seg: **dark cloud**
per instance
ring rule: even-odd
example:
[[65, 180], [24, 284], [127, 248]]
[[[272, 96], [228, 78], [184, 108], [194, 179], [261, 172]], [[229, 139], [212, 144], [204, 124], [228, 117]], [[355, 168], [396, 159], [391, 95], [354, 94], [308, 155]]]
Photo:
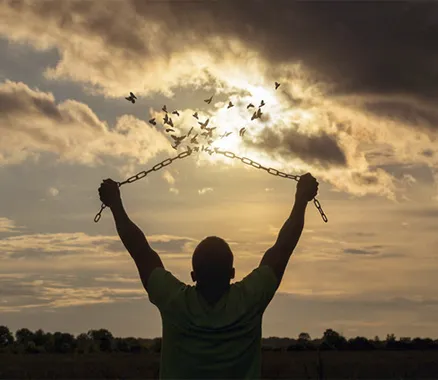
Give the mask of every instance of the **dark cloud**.
[[[302, 62], [318, 76], [336, 84], [336, 93], [365, 92], [388, 93], [400, 92], [420, 94], [427, 96], [437, 96], [436, 45], [438, 41], [438, 23], [435, 16], [438, 9], [438, 3], [376, 2], [293, 2], [286, 0], [278, 0], [274, 3], [264, 0], [248, 2], [234, 1], [170, 1], [148, 2], [140, 0], [104, 2], [105, 12], [101, 12], [101, 1], [76, 0], [72, 1], [34, 1], [31, 7], [23, 1], [9, 2], [9, 6], [21, 11], [28, 10], [41, 18], [54, 20], [59, 26], [92, 36], [100, 36], [108, 46], [120, 48], [120, 53], [131, 59], [142, 56], [152, 55], [146, 40], [136, 33], [133, 25], [153, 22], [162, 24], [162, 35], [170, 37], [162, 39], [163, 54], [168, 56], [186, 49], [193, 43], [206, 44], [213, 50], [212, 37], [238, 38], [250, 48], [254, 49], [274, 64]], [[80, 25], [75, 20], [75, 16], [82, 16]]]
[[374, 245], [364, 248], [357, 249], [355, 248], [348, 248], [343, 250], [344, 253], [350, 254], [369, 255], [378, 254], [380, 253], [380, 249], [384, 247], [380, 245]]
[[435, 130], [437, 129], [438, 121], [438, 111], [434, 105], [427, 106], [426, 103], [420, 104], [413, 99], [382, 98], [374, 100], [370, 98], [364, 101], [362, 105], [363, 109], [376, 115], [396, 121], [400, 121], [418, 127], [424, 127]]
[[199, 33], [205, 41], [212, 36], [237, 37], [269, 59], [273, 63], [300, 61], [321, 77], [337, 84], [337, 92], [376, 92], [380, 93], [407, 92], [429, 96], [438, 94], [435, 84], [438, 77], [436, 69], [436, 45], [438, 41], [438, 23], [435, 16], [438, 7], [437, 3], [371, 2], [293, 2], [280, 0], [274, 3], [267, 1], [253, 1], [249, 7], [247, 2], [226, 1], [216, 2], [174, 2], [146, 3], [140, 0], [132, 0], [132, 4], [138, 14], [146, 18], [153, 17], [167, 9], [169, 16], [160, 18], [169, 31], [177, 29], [181, 39], [190, 34]]
[[338, 144], [335, 137], [323, 132], [317, 135], [304, 135], [291, 128], [276, 129], [268, 128], [264, 128], [260, 134], [256, 142], [247, 142], [248, 145], [253, 146], [275, 155], [279, 155], [285, 158], [293, 158], [297, 157], [307, 162], [316, 163], [324, 167], [331, 166], [347, 166], [347, 160], [346, 155]]
[[433, 157], [435, 152], [430, 149], [427, 149], [423, 151], [422, 154], [426, 157]]
[[398, 212], [412, 216], [424, 218], [433, 218], [437, 219], [438, 217], [438, 208], [432, 206], [429, 208], [424, 209], [398, 210]]

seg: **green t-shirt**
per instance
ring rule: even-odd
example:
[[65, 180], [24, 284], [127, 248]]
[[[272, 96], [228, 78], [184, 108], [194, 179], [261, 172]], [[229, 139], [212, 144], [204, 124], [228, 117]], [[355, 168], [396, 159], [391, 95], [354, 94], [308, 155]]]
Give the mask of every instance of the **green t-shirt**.
[[279, 283], [277, 278], [271, 267], [265, 265], [255, 269], [241, 281], [231, 284], [229, 290], [214, 306], [210, 306], [197, 291], [195, 286], [185, 284], [161, 267], [154, 269], [148, 280], [148, 293], [150, 301], [157, 306], [161, 314], [163, 326], [162, 335], [160, 379], [256, 379], [261, 377], [261, 333], [262, 315], [274, 295]]

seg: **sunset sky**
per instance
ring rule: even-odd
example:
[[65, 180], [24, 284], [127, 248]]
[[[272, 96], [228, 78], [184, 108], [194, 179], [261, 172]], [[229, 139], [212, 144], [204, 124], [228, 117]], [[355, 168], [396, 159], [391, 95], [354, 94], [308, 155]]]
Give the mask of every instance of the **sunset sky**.
[[[182, 115], [172, 115], [177, 134], [183, 134], [198, 123], [192, 116], [195, 111], [221, 134], [230, 131], [234, 133], [213, 145], [290, 174], [312, 173], [320, 183], [318, 198], [329, 220], [325, 224], [313, 204], [309, 203], [304, 230], [279, 289], [264, 315], [263, 336], [297, 337], [303, 330], [317, 338], [329, 327], [348, 336], [435, 336], [438, 311], [438, 139], [438, 3], [369, 2], [211, 1], [77, 1], [2, 1], [0, 7], [0, 322], [14, 331], [20, 327], [77, 333], [103, 327], [117, 336], [161, 337], [161, 321], [158, 309], [149, 302], [131, 258], [118, 238], [110, 211], [105, 209], [98, 224], [92, 220], [100, 207], [97, 189], [104, 177], [121, 181], [185, 150], [184, 143], [175, 151], [162, 123], [164, 105]], [[296, 181], [273, 176], [232, 159], [203, 153], [179, 160], [137, 182], [120, 188], [129, 217], [141, 228], [169, 271], [190, 285], [191, 255], [198, 242], [209, 234], [226, 238], [235, 254], [236, 282], [258, 266], [264, 252], [272, 246], [293, 205]], [[252, 110], [245, 109], [248, 103], [258, 104], [265, 100], [262, 119], [251, 121]], [[139, 98], [134, 105], [124, 99], [131, 90]], [[242, 139], [237, 132], [245, 125], [246, 133]], [[210, 105], [202, 101], [214, 95]], [[157, 126], [147, 123], [154, 116]], [[227, 110], [230, 99], [236, 106]], [[274, 81], [282, 83], [275, 91]]]

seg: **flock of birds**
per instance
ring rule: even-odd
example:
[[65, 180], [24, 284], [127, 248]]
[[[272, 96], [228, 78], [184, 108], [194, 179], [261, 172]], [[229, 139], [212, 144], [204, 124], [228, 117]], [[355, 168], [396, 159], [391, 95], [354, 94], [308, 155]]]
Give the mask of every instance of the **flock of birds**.
[[[217, 127], [208, 127], [209, 121], [209, 117], [203, 122], [198, 121], [200, 128], [203, 132], [192, 135], [194, 127], [189, 130], [187, 134], [181, 136], [177, 136], [173, 134], [170, 135], [174, 142], [173, 148], [177, 150], [178, 146], [186, 139], [192, 136], [189, 140], [191, 144], [198, 145], [191, 150], [199, 151], [199, 146], [198, 136], [203, 137], [205, 142], [209, 146], [214, 143], [213, 136], [213, 132]], [[161, 108], [165, 115], [163, 119], [163, 124], [169, 126], [164, 130], [168, 133], [175, 132], [173, 121], [169, 114], [166, 105]], [[266, 103], [262, 100], [257, 110], [252, 115], [251, 120], [260, 119], [263, 114], [261, 109]], [[137, 97], [130, 91], [130, 96], [124, 98], [134, 104]], [[226, 132], [217, 138], [221, 139], [227, 137], [233, 133], [231, 132]], [[247, 128], [244, 127], [239, 130], [239, 136], [243, 137]], [[156, 117], [149, 120], [149, 124], [156, 126], [157, 124]], [[203, 101], [208, 104], [212, 103], [213, 96]], [[180, 116], [179, 111], [175, 110], [170, 113], [179, 117]], [[202, 145], [202, 151], [209, 151], [212, 155], [212, 151]], [[197, 111], [192, 116], [199, 121], [199, 117]], [[233, 103], [229, 101], [227, 109], [234, 107]], [[250, 109], [256, 107], [251, 103], [245, 108]], [[275, 90], [277, 90], [281, 83], [275, 82]]]

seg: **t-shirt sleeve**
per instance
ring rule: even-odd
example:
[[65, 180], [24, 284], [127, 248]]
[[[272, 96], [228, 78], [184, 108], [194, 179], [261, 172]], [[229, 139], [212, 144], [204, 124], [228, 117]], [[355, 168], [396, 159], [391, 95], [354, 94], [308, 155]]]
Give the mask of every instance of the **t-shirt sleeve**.
[[168, 271], [161, 267], [156, 267], [151, 273], [148, 280], [148, 284], [147, 289], [149, 300], [161, 310], [166, 308], [166, 307], [175, 296], [184, 289], [186, 285], [175, 277]]
[[271, 267], [266, 265], [262, 265], [255, 269], [241, 281], [237, 283], [240, 289], [241, 289], [243, 301], [248, 308], [252, 308], [262, 312], [264, 311], [274, 296], [279, 284], [277, 277]]

